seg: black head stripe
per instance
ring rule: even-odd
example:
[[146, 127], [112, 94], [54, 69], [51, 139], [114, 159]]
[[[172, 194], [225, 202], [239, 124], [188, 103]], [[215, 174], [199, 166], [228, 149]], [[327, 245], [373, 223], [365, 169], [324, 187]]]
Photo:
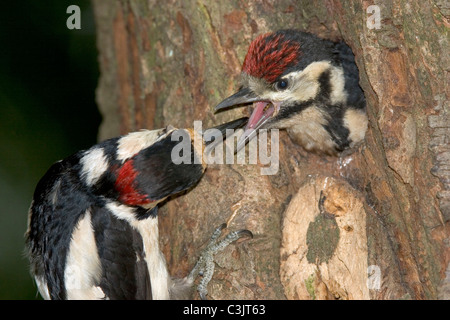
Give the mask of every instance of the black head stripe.
[[316, 102], [313, 100], [309, 100], [286, 108], [281, 108], [279, 114], [275, 117], [276, 121], [284, 119], [288, 119], [300, 113], [304, 110], [313, 105]]
[[348, 94], [347, 103], [354, 108], [359, 109], [364, 109], [366, 104], [365, 99], [364, 93], [359, 85], [359, 71], [357, 66], [355, 62], [355, 57], [350, 47], [343, 42], [341, 42], [336, 44], [336, 52], [343, 69], [344, 73], [345, 83], [345, 90]]
[[349, 128], [345, 127], [343, 122], [344, 116], [345, 111], [341, 105], [321, 105], [327, 115], [327, 123], [324, 127], [330, 135], [336, 145], [336, 149], [339, 151], [343, 151], [345, 149], [350, 146], [349, 135]]
[[116, 160], [117, 156], [118, 142], [121, 137], [115, 137], [117, 138], [112, 138], [99, 143], [95, 147], [104, 149], [103, 150], [107, 160], [111, 162], [112, 161]]
[[320, 85], [320, 87], [319, 92], [317, 97], [319, 101], [328, 102], [329, 102], [331, 90], [332, 90], [330, 82], [330, 71], [326, 69], [319, 77], [318, 81]]

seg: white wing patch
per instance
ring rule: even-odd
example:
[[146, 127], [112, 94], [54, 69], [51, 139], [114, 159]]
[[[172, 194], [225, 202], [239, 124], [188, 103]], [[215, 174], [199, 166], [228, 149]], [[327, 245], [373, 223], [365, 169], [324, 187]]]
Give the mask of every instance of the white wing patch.
[[159, 243], [158, 218], [149, 218], [138, 221], [133, 225], [135, 227], [142, 237], [144, 246], [145, 258], [149, 272], [151, 282], [152, 296], [154, 300], [166, 300], [170, 299], [169, 290], [171, 279], [167, 269], [165, 258], [159, 248]]
[[171, 279], [167, 269], [166, 261], [159, 247], [159, 239], [158, 218], [149, 218], [141, 220], [137, 220], [134, 215], [134, 209], [125, 205], [119, 204], [115, 202], [110, 202], [105, 206], [118, 218], [127, 221], [134, 229], [138, 231], [142, 238], [145, 255], [145, 262], [146, 262], [150, 277], [152, 293], [152, 298], [155, 300], [166, 300], [170, 299], [169, 290]]
[[108, 161], [106, 157], [102, 148], [94, 148], [87, 151], [83, 157], [81, 158], [80, 162], [82, 166], [81, 174], [85, 179], [88, 186], [95, 184], [101, 176], [108, 168]]
[[67, 299], [72, 300], [87, 300], [104, 299], [105, 295], [101, 288], [95, 285], [100, 279], [102, 270], [95, 240], [94, 233], [91, 223], [91, 215], [88, 209], [83, 218], [78, 223], [72, 235], [72, 239], [69, 248], [64, 276], [65, 287], [67, 294]]

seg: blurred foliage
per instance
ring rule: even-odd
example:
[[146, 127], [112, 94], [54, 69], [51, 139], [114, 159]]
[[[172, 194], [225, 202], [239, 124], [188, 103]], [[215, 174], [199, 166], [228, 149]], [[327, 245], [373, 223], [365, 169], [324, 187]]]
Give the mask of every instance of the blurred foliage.
[[[89, 1], [52, 0], [43, 2], [39, 1], [8, 1], [3, 3], [0, 12], [0, 206], [0, 299], [34, 299], [39, 297], [36, 287], [28, 271], [28, 262], [24, 255], [24, 240], [28, 211], [34, 189], [38, 181], [52, 163], [81, 149], [87, 148], [96, 142], [97, 129], [101, 119], [95, 103], [95, 89], [98, 77], [97, 54], [95, 42], [95, 30], [91, 5]], [[66, 20], [70, 15], [65, 12], [70, 4], [77, 4], [81, 9], [81, 30], [69, 30], [66, 26]]]

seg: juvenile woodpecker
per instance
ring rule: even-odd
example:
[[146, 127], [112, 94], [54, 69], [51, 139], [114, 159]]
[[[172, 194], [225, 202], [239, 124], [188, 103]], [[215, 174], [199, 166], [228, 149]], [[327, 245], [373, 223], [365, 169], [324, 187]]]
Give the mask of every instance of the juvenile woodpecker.
[[[69, 157], [54, 164], [39, 182], [36, 188], [29, 213], [26, 244], [31, 266], [31, 272], [34, 277], [41, 295], [46, 299], [155, 299], [190, 298], [196, 275], [200, 272], [209, 274], [209, 278], [199, 284], [199, 293], [203, 299], [206, 295], [206, 282], [211, 278], [211, 257], [226, 245], [242, 236], [252, 236], [248, 230], [230, 233], [222, 242], [216, 243], [218, 236], [225, 225], [218, 228], [206, 250], [191, 273], [185, 279], [173, 280], [169, 275], [165, 260], [159, 248], [157, 211], [159, 203], [168, 197], [195, 186], [202, 176], [206, 165], [201, 156], [206, 143], [200, 134], [202, 146], [200, 151], [194, 143], [195, 132], [190, 129], [177, 129], [169, 127], [161, 130], [144, 130], [102, 142], [85, 151], [80, 151]], [[172, 151], [180, 139], [172, 139], [173, 135], [182, 133], [191, 138], [191, 163], [175, 164], [171, 158]], [[244, 125], [249, 118], [242, 118], [217, 127], [224, 137], [226, 128], [234, 129]]]
[[238, 105], [253, 103], [253, 111], [243, 134], [238, 142], [237, 150], [241, 149], [251, 139], [255, 136], [259, 128], [271, 128], [286, 129], [291, 139], [309, 151], [334, 155], [361, 142], [364, 138], [368, 122], [365, 110], [365, 97], [359, 85], [359, 75], [352, 51], [345, 43], [328, 41], [311, 34], [294, 30], [282, 30], [259, 36], [251, 43], [242, 66], [240, 90], [224, 100], [215, 107], [215, 111]]

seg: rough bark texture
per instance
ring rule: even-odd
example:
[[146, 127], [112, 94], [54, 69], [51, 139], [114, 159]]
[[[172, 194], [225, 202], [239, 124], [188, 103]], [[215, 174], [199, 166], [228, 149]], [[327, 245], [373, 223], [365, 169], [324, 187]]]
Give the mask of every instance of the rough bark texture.
[[[298, 28], [331, 39], [344, 39], [353, 49], [360, 72], [361, 84], [368, 101], [369, 127], [364, 145], [353, 154], [339, 158], [310, 155], [291, 142], [285, 132], [280, 132], [280, 165], [277, 175], [260, 175], [261, 165], [211, 165], [196, 188], [166, 203], [160, 211], [161, 243], [173, 276], [186, 276], [212, 231], [239, 208], [230, 229], [250, 229], [256, 238], [233, 245], [217, 256], [216, 273], [208, 288], [212, 299], [404, 299], [445, 298], [449, 284], [444, 281], [449, 262], [450, 196], [449, 46], [448, 33], [450, 8], [446, 2], [438, 0], [348, 1], [241, 0], [225, 1], [202, 0], [194, 1], [110, 1], [94, 0], [101, 76], [96, 98], [104, 118], [99, 139], [142, 128], [158, 128], [169, 124], [179, 127], [193, 127], [193, 120], [202, 120], [204, 128], [248, 114], [243, 108], [214, 115], [212, 107], [237, 89], [241, 65], [250, 41], [259, 34], [283, 28]], [[381, 10], [381, 29], [369, 29], [366, 24], [369, 14], [366, 10], [369, 5], [378, 5]]]

